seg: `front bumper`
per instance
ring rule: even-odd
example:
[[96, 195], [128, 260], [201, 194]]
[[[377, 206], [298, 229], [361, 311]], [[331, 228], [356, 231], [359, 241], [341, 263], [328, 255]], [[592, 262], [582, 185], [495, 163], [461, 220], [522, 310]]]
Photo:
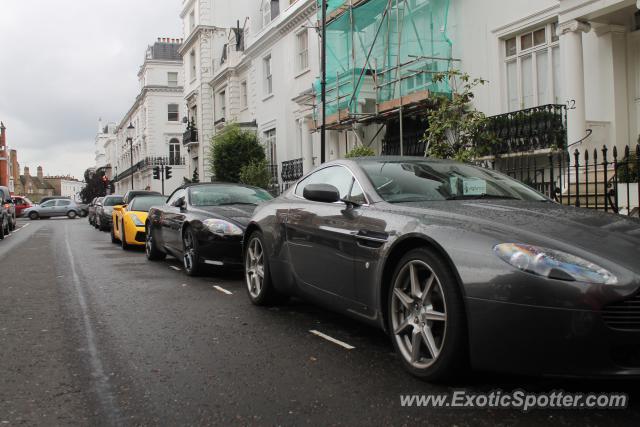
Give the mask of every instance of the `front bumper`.
[[640, 376], [640, 330], [618, 330], [609, 326], [600, 311], [545, 307], [494, 301], [467, 297], [466, 302], [468, 317], [471, 363], [475, 369], [527, 374], [589, 377]]
[[199, 254], [204, 263], [212, 265], [223, 266], [234, 268], [239, 268], [243, 266], [242, 257], [242, 236], [219, 236], [202, 229], [198, 234], [198, 248]]

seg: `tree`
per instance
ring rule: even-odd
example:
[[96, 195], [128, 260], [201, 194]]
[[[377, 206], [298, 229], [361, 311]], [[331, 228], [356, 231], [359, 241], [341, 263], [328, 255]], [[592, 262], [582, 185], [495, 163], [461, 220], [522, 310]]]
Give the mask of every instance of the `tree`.
[[427, 114], [428, 127], [423, 139], [427, 145], [425, 155], [429, 157], [442, 158], [449, 158], [464, 161], [468, 160], [476, 156], [485, 154], [488, 147], [493, 137], [488, 131], [489, 119], [481, 112], [472, 107], [472, 102], [475, 96], [473, 92], [476, 87], [486, 84], [486, 80], [479, 78], [471, 78], [468, 74], [453, 70], [448, 72], [434, 74], [433, 79], [434, 83], [441, 83], [447, 80], [451, 82], [453, 89], [452, 96], [436, 95], [435, 100], [436, 107]]
[[80, 196], [84, 204], [85, 203], [89, 203], [96, 197], [102, 197], [106, 195], [106, 191], [107, 189], [103, 180], [105, 174], [104, 170], [99, 169], [98, 172], [91, 168], [88, 168], [84, 173], [84, 179], [87, 185], [80, 191]]
[[239, 125], [235, 124], [230, 124], [225, 127], [222, 132], [212, 138], [210, 145], [211, 149], [208, 158], [209, 166], [217, 181], [232, 182], [240, 182], [240, 175], [243, 167], [255, 162], [264, 161], [266, 156], [263, 148], [254, 132], [241, 129]]
[[240, 174], [240, 181], [241, 183], [258, 187], [268, 190], [271, 184], [272, 177], [271, 176], [266, 159], [255, 161], [242, 167]]
[[345, 158], [349, 158], [366, 157], [375, 156], [375, 152], [372, 148], [362, 145], [361, 145], [354, 148], [346, 154]]

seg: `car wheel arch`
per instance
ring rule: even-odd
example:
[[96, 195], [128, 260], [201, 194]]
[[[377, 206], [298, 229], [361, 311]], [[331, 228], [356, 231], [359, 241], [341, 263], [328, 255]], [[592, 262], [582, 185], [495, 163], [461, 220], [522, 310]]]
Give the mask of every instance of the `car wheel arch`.
[[413, 249], [422, 248], [428, 248], [433, 250], [441, 257], [456, 279], [456, 285], [459, 289], [463, 298], [463, 303], [466, 313], [466, 293], [458, 271], [451, 258], [443, 247], [435, 241], [424, 235], [417, 235], [413, 234], [402, 238], [394, 243], [384, 261], [379, 288], [378, 298], [382, 316], [381, 320], [384, 330], [388, 332], [387, 328], [388, 322], [388, 298], [389, 288], [392, 284], [393, 275], [397, 265], [405, 254]]

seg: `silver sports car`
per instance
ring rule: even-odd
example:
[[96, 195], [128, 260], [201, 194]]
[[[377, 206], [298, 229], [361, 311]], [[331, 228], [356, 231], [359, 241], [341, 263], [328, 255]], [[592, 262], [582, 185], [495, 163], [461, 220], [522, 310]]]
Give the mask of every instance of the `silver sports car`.
[[559, 205], [528, 187], [502, 174], [462, 163], [418, 158], [389, 157], [334, 161], [311, 172], [281, 196], [258, 207], [245, 233], [244, 255], [246, 283], [250, 300], [257, 305], [272, 303], [285, 294], [300, 296], [386, 329], [406, 368], [413, 374], [431, 380], [445, 379], [467, 368], [524, 373], [589, 376], [640, 375], [640, 222], [626, 217]]

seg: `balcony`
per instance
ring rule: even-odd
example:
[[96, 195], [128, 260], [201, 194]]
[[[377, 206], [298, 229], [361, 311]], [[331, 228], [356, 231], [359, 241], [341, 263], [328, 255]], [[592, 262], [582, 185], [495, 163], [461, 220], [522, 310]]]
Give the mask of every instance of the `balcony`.
[[504, 154], [534, 152], [546, 149], [556, 150], [561, 149], [567, 149], [566, 107], [562, 105], [550, 104], [490, 117], [488, 131], [494, 141], [487, 147], [490, 155], [500, 155]]
[[183, 137], [183, 145], [197, 144], [199, 142], [198, 139], [198, 129], [191, 123], [189, 123], [189, 124], [186, 131], [184, 132]]

